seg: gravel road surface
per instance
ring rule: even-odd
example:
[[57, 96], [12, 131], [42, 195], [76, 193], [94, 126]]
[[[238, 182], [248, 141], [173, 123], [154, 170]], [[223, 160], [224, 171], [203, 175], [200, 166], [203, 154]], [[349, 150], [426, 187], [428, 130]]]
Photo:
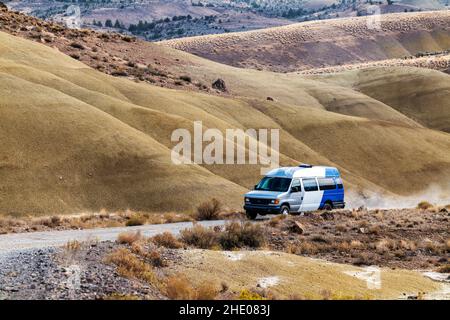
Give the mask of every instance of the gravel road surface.
[[[69, 241], [77, 240], [81, 242], [90, 240], [107, 241], [114, 241], [120, 233], [127, 232], [133, 232], [140, 231], [142, 235], [147, 237], [166, 232], [170, 232], [176, 235], [182, 230], [193, 226], [193, 222], [181, 222], [176, 223], [130, 227], [102, 228], [94, 229], [39, 232], [0, 235], [0, 255], [11, 252], [29, 249], [36, 249], [57, 247], [65, 244]], [[211, 227], [226, 224], [222, 219], [217, 221], [202, 221], [197, 223], [207, 227]]]

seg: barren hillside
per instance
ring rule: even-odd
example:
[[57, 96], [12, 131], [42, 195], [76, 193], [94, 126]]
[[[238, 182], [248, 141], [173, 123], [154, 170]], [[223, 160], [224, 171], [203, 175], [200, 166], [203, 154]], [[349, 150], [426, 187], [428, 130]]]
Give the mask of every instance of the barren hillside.
[[[0, 133], [3, 143], [0, 149], [0, 212], [15, 214], [36, 213], [71, 213], [83, 211], [126, 209], [166, 212], [175, 209], [188, 212], [203, 200], [218, 196], [230, 208], [240, 208], [242, 194], [260, 178], [258, 166], [174, 166], [170, 160], [171, 132], [178, 128], [192, 129], [192, 121], [202, 120], [205, 128], [217, 128], [222, 131], [228, 128], [280, 128], [281, 165], [294, 165], [300, 162], [336, 165], [343, 171], [346, 185], [353, 194], [367, 195], [371, 193], [416, 196], [433, 186], [441, 189], [445, 197], [450, 177], [450, 139], [448, 134], [435, 129], [447, 130], [450, 98], [450, 77], [437, 71], [418, 69], [373, 69], [358, 73], [352, 71], [331, 76], [307, 77], [296, 74], [282, 74], [230, 67], [169, 48], [113, 34], [101, 34], [88, 30], [69, 30], [19, 14], [4, 12], [0, 14], [1, 30], [39, 42], [34, 42], [0, 32], [0, 113]], [[403, 93], [393, 85], [410, 89], [423, 98], [410, 101], [408, 108], [398, 103]], [[210, 84], [218, 78], [226, 80], [227, 92], [214, 90]], [[393, 88], [387, 97], [378, 95], [386, 81]], [[161, 88], [152, 84], [187, 90]], [[426, 101], [435, 101], [437, 105], [429, 105]]]
[[316, 68], [406, 57], [424, 52], [439, 52], [450, 48], [450, 11], [440, 11], [438, 12], [404, 13], [381, 15], [381, 29], [370, 28], [373, 24], [373, 17], [348, 18], [308, 22], [261, 30], [228, 34], [203, 36], [164, 41], [161, 44], [192, 53], [199, 56], [219, 62], [243, 68], [265, 69], [280, 72], [298, 71]]

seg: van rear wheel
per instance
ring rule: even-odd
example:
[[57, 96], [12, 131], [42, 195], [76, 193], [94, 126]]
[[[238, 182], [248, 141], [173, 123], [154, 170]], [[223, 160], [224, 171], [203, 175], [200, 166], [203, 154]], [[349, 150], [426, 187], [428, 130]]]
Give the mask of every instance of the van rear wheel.
[[333, 209], [333, 207], [331, 203], [328, 202], [324, 204], [323, 209], [325, 211], [332, 211]]

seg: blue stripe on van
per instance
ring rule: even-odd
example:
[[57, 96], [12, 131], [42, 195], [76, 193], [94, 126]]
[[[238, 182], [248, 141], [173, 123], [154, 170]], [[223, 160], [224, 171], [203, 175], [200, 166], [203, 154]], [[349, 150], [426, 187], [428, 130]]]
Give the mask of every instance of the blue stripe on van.
[[327, 178], [336, 177], [340, 177], [340, 173], [339, 173], [338, 169], [334, 168], [326, 168], [325, 171], [325, 177]]

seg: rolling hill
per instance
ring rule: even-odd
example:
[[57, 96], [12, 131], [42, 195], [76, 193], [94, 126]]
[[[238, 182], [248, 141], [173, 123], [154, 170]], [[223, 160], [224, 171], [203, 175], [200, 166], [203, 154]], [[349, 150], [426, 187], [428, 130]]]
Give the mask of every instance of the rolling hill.
[[[281, 161], [284, 166], [304, 162], [336, 165], [343, 171], [347, 186], [355, 192], [373, 192], [408, 195], [421, 191], [434, 184], [445, 188], [450, 176], [450, 138], [448, 134], [427, 128], [388, 105], [347, 87], [294, 75], [287, 75], [237, 69], [207, 61], [201, 68], [224, 76], [233, 95], [224, 97], [186, 91], [161, 88], [105, 75], [47, 46], [0, 33], [0, 114], [0, 132], [3, 143], [0, 150], [1, 212], [13, 214], [35, 214], [126, 209], [151, 211], [190, 210], [201, 201], [214, 197], [222, 199], [228, 207], [239, 208], [242, 194], [260, 178], [258, 166], [175, 166], [170, 161], [171, 133], [176, 128], [192, 129], [192, 120], [202, 120], [205, 127], [223, 129], [229, 128], [280, 128]], [[267, 101], [260, 91], [275, 96], [275, 101]], [[180, 52], [178, 56], [191, 56], [193, 69], [198, 58]], [[439, 81], [448, 83], [448, 76]], [[324, 92], [329, 92], [329, 98], [323, 96]]]
[[161, 44], [189, 52], [208, 59], [237, 67], [269, 70], [279, 72], [289, 72], [340, 65], [407, 57], [426, 52], [438, 52], [450, 49], [450, 11], [437, 11], [439, 12], [403, 13], [381, 15], [381, 29], [368, 28], [373, 24], [370, 17], [347, 18], [307, 22], [285, 26], [246, 32], [202, 36], [162, 41]]

